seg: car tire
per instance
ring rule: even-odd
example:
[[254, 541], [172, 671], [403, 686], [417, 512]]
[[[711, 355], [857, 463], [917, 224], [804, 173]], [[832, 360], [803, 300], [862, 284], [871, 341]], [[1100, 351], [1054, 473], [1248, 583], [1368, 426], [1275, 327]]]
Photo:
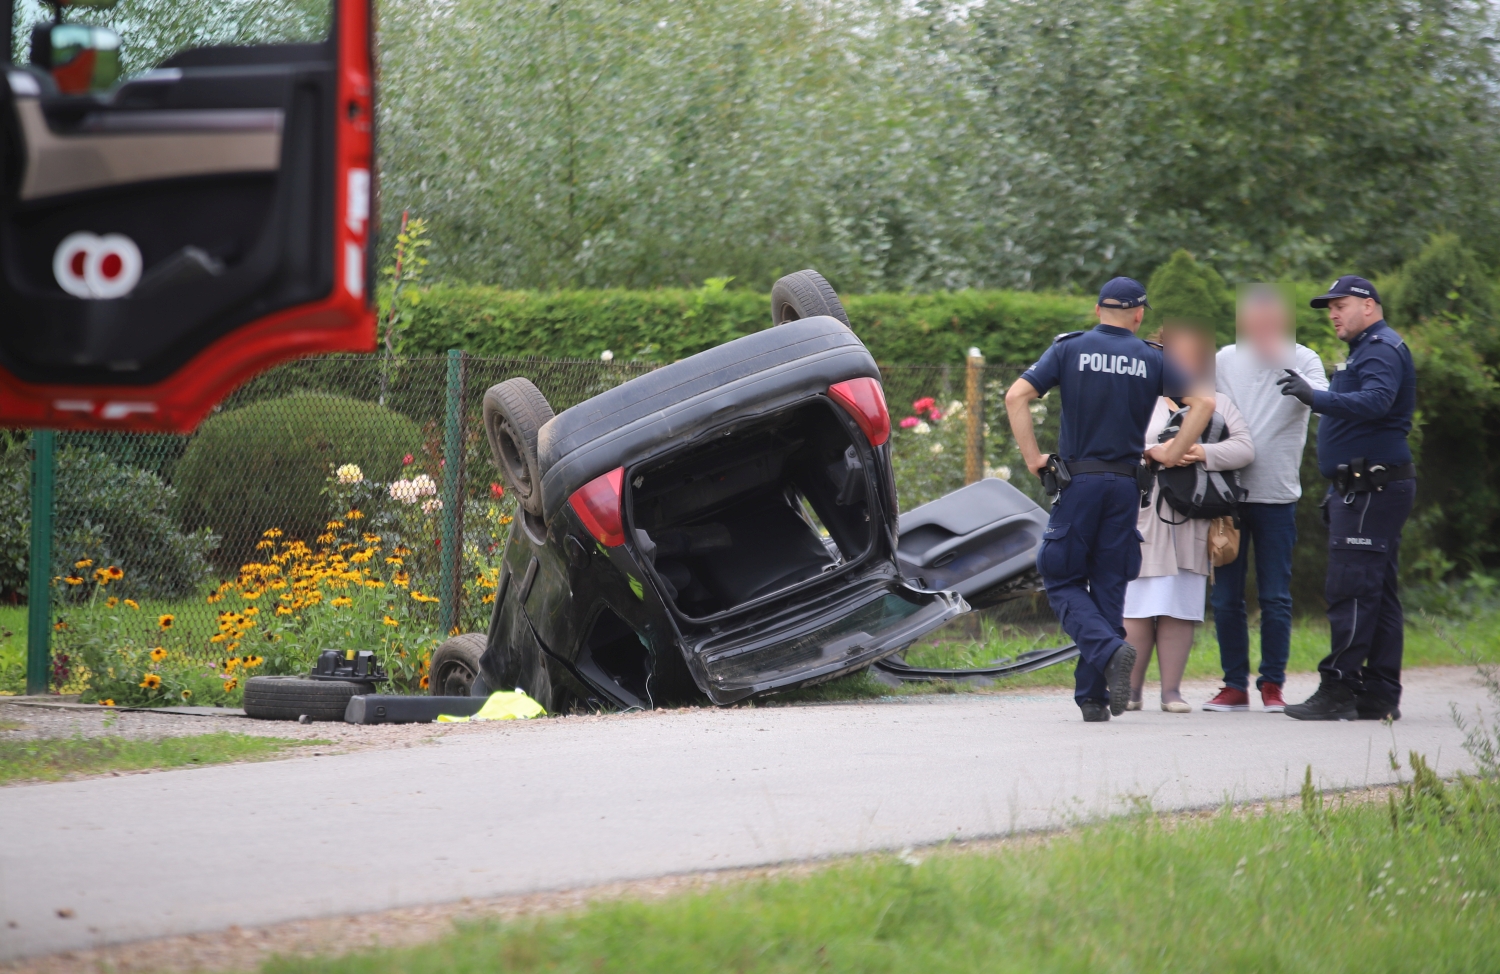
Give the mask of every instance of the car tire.
[[524, 510], [537, 517], [543, 516], [540, 466], [538, 460], [538, 434], [542, 426], [554, 417], [553, 410], [545, 397], [530, 380], [516, 376], [486, 390], [483, 402], [483, 421], [494, 459], [507, 488], [511, 490]]
[[375, 685], [364, 682], [320, 680], [294, 676], [257, 676], [248, 680], [245, 687], [243, 707], [247, 717], [270, 720], [297, 720], [304, 716], [315, 721], [342, 721], [351, 696], [376, 693]]
[[773, 325], [779, 325], [789, 321], [818, 316], [830, 316], [849, 326], [850, 322], [846, 312], [834, 289], [824, 277], [815, 270], [807, 269], [781, 277], [772, 287], [772, 311]]
[[487, 636], [482, 633], [464, 633], [447, 639], [433, 652], [429, 672], [429, 689], [432, 696], [469, 696], [475, 679], [480, 675], [480, 659], [487, 648]]

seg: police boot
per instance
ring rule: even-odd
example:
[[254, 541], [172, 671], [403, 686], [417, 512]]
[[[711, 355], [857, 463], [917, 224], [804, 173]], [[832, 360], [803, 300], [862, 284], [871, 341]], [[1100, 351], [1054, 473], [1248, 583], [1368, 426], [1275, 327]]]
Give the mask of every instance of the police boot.
[[1099, 701], [1086, 700], [1079, 703], [1084, 722], [1105, 722], [1111, 719], [1110, 705]]
[[1137, 650], [1127, 642], [1122, 642], [1110, 659], [1105, 668], [1105, 674], [1110, 695], [1109, 711], [1116, 717], [1125, 711], [1130, 699], [1130, 676], [1137, 658]]
[[1288, 716], [1300, 720], [1358, 720], [1355, 693], [1341, 683], [1323, 682], [1312, 696], [1302, 703], [1287, 705], [1284, 712]]
[[1367, 691], [1358, 695], [1355, 704], [1359, 720], [1399, 720], [1401, 716], [1397, 702], [1380, 693]]

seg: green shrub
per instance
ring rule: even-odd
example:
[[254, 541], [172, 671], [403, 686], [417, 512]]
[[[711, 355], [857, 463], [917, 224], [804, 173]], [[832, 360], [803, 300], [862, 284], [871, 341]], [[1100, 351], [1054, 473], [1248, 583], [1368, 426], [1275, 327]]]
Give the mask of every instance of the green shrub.
[[[174, 598], [193, 593], [209, 576], [209, 557], [219, 541], [207, 528], [184, 533], [172, 515], [177, 492], [157, 474], [118, 463], [107, 455], [90, 450], [67, 447], [57, 450], [52, 574], [57, 577], [88, 577], [94, 570], [116, 565], [126, 576], [115, 588], [120, 597]], [[30, 525], [29, 450], [17, 447], [0, 455], [0, 582], [8, 592], [26, 591]], [[78, 569], [77, 562], [92, 562]]]
[[250, 560], [263, 530], [279, 527], [289, 536], [311, 541], [323, 528], [329, 510], [324, 487], [333, 468], [348, 463], [356, 464], [371, 479], [391, 480], [402, 467], [404, 455], [419, 452], [422, 433], [412, 420], [375, 403], [319, 393], [304, 392], [258, 402], [213, 416], [203, 424], [174, 471], [183, 523], [192, 526], [210, 526], [225, 539], [216, 559], [221, 567], [232, 569]]
[[[401, 342], [407, 354], [435, 354], [460, 347], [476, 355], [595, 359], [607, 349], [617, 358], [673, 361], [770, 325], [770, 303], [767, 295], [725, 288], [717, 281], [697, 290], [510, 291], [479, 285], [431, 285], [405, 310], [409, 320]], [[1091, 297], [1006, 291], [958, 291], [911, 295], [893, 294], [851, 295], [843, 298], [855, 330], [881, 362], [950, 364], [962, 362], [967, 349], [977, 345], [991, 362], [1030, 363], [1055, 334], [1091, 325]]]
[[1234, 300], [1223, 279], [1212, 267], [1198, 262], [1188, 251], [1180, 249], [1151, 275], [1147, 290], [1152, 308], [1147, 313], [1142, 332], [1149, 335], [1166, 322], [1187, 323], [1213, 331], [1221, 344], [1234, 342]]

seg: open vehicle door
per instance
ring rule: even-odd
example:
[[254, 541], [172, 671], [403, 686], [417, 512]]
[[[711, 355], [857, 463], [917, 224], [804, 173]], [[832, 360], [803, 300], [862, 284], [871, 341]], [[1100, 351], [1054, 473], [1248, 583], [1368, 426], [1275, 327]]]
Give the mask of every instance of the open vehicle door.
[[[132, 31], [172, 8], [161, 0], [120, 0], [117, 22], [125, 36], [82, 21], [101, 18], [115, 0], [78, 0], [32, 30], [30, 63], [0, 68], [0, 425], [73, 429], [189, 431], [221, 398], [254, 374], [288, 358], [323, 352], [374, 350], [371, 262], [373, 125], [371, 0], [335, 0], [312, 17], [315, 36], [277, 43], [245, 43], [238, 28], [232, 42], [176, 50], [143, 72], [115, 80], [122, 41], [129, 50]], [[213, 33], [213, 3], [187, 12], [190, 34]], [[0, 57], [11, 52], [11, 0], [0, 0]]]

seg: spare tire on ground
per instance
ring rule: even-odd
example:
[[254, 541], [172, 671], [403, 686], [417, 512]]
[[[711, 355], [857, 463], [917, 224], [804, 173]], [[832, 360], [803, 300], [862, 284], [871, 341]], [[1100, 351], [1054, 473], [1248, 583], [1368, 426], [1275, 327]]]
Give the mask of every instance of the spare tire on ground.
[[851, 324], [846, 312], [834, 289], [824, 277], [815, 270], [805, 269], [782, 277], [772, 287], [772, 306], [773, 326], [790, 321], [819, 316], [831, 316], [847, 326]]
[[541, 472], [538, 461], [538, 432], [555, 414], [541, 391], [528, 379], [516, 376], [486, 390], [483, 401], [483, 422], [494, 459], [507, 488], [513, 492], [522, 508], [536, 517], [542, 516]]
[[429, 688], [432, 696], [469, 696], [475, 679], [480, 673], [480, 660], [487, 647], [487, 635], [482, 633], [464, 633], [448, 639], [435, 650], [431, 658]]
[[243, 707], [247, 716], [258, 719], [279, 720], [297, 720], [304, 715], [315, 721], [342, 721], [350, 698], [356, 695], [373, 694], [376, 690], [374, 684], [363, 682], [320, 680], [294, 676], [257, 676], [246, 682]]

